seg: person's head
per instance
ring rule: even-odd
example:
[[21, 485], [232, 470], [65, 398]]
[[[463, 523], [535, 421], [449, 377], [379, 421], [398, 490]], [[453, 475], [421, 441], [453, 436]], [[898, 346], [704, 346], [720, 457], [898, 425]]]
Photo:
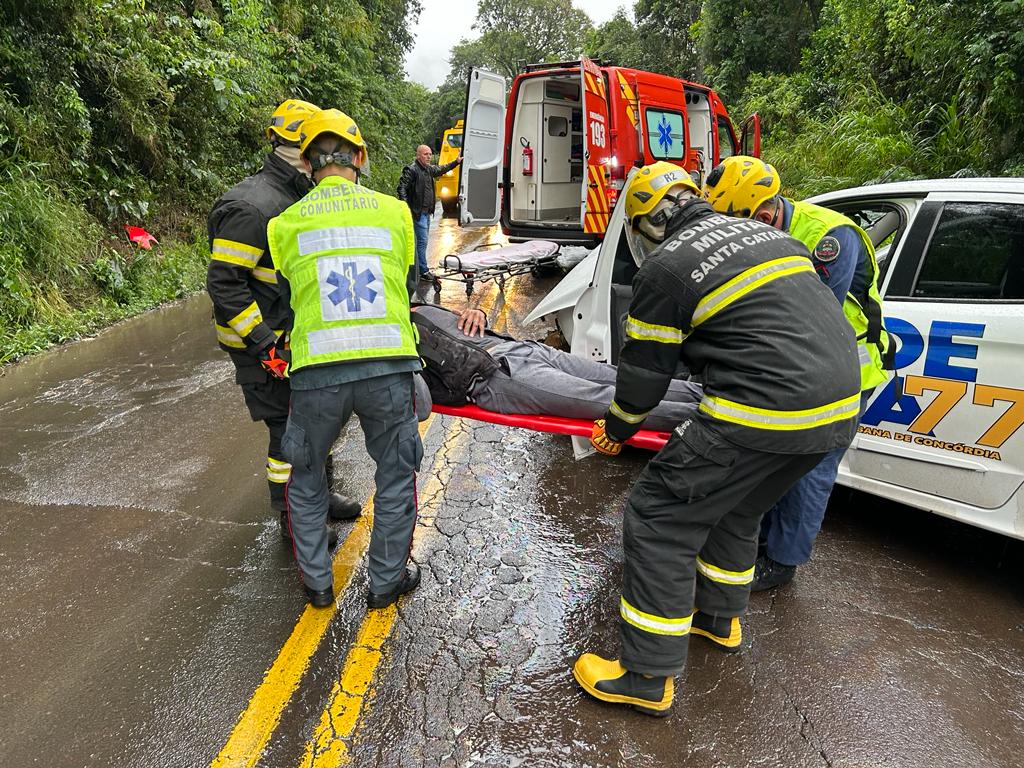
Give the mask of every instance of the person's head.
[[704, 197], [716, 211], [732, 216], [754, 219], [776, 227], [781, 227], [781, 201], [779, 197], [781, 182], [779, 175], [774, 167], [757, 158], [738, 155], [725, 159], [709, 173], [704, 186]]
[[674, 210], [688, 201], [700, 198], [700, 189], [684, 169], [666, 161], [660, 161], [644, 167], [635, 173], [625, 191], [625, 213], [627, 221], [627, 240], [634, 259], [639, 266], [647, 256], [663, 242], [667, 235], [667, 226]]
[[429, 165], [432, 159], [432, 150], [428, 145], [422, 144], [417, 147], [416, 156], [416, 161], [423, 166]]
[[274, 153], [301, 172], [305, 172], [299, 150], [301, 124], [305, 119], [321, 109], [317, 106], [303, 100], [289, 99], [280, 104], [273, 112], [269, 123], [265, 130], [265, 134], [273, 149]]
[[366, 144], [355, 121], [337, 109], [325, 109], [317, 112], [305, 120], [301, 127], [299, 151], [314, 180], [318, 182], [327, 176], [336, 175], [355, 181], [362, 175], [368, 175], [368, 156]]

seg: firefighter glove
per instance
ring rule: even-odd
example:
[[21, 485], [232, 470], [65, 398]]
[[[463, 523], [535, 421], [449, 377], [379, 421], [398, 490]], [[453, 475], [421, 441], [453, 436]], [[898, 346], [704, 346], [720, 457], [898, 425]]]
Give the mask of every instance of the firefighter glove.
[[259, 358], [261, 365], [269, 374], [275, 378], [284, 380], [287, 376], [288, 370], [288, 362], [278, 354], [278, 351], [275, 345], [271, 345], [260, 351]]
[[590, 442], [597, 451], [603, 454], [613, 456], [617, 455], [622, 451], [623, 444], [612, 439], [606, 434], [605, 427], [605, 419], [595, 421], [590, 439]]

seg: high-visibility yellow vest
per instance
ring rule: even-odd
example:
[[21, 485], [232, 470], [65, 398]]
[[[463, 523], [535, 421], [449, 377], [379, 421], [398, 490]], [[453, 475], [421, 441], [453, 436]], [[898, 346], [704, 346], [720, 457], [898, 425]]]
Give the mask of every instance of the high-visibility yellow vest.
[[843, 305], [844, 314], [856, 333], [860, 363], [862, 391], [870, 389], [888, 380], [888, 375], [883, 364], [883, 357], [889, 345], [889, 338], [884, 329], [882, 315], [882, 302], [877, 286], [878, 268], [873, 245], [865, 232], [847, 217], [830, 209], [805, 202], [793, 202], [793, 213], [789, 231], [790, 235], [803, 243], [813, 255], [818, 242], [832, 229], [841, 226], [851, 226], [860, 236], [867, 254], [869, 267], [868, 296], [865, 307], [851, 293], [847, 293]]
[[294, 324], [290, 336], [292, 371], [311, 366], [359, 360], [417, 358], [415, 335], [411, 324], [407, 276], [414, 259], [414, 236], [408, 207], [393, 197], [374, 191], [337, 176], [329, 176], [308, 194], [268, 223], [268, 242], [275, 267], [290, 285]]

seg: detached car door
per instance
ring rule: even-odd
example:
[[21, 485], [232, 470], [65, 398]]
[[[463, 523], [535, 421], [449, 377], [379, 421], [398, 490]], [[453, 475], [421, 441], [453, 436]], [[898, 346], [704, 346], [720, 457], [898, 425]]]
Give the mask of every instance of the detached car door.
[[1014, 500], [1024, 482], [1024, 301], [1024, 195], [1004, 193], [932, 193], [911, 213], [900, 242], [882, 248], [886, 329], [897, 338], [896, 377], [875, 391], [861, 422], [860, 432], [843, 464], [848, 483], [876, 493], [872, 480], [910, 493], [881, 493], [885, 496], [1022, 538], [1024, 531]]

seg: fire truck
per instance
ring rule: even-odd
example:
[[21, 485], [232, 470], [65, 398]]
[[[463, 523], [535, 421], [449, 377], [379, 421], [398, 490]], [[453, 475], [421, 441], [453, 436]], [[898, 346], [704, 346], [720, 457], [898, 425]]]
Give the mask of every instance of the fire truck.
[[760, 123], [756, 114], [745, 120], [738, 137], [723, 102], [711, 88], [662, 74], [608, 65], [585, 58], [579, 61], [530, 65], [514, 78], [506, 100], [506, 78], [483, 69], [472, 69], [468, 78], [459, 192], [461, 225], [478, 226], [500, 222], [503, 231], [513, 242], [538, 238], [565, 243], [595, 244], [602, 239], [612, 210], [630, 169], [661, 160], [677, 163], [699, 182], [723, 158], [736, 153], [760, 155]]

